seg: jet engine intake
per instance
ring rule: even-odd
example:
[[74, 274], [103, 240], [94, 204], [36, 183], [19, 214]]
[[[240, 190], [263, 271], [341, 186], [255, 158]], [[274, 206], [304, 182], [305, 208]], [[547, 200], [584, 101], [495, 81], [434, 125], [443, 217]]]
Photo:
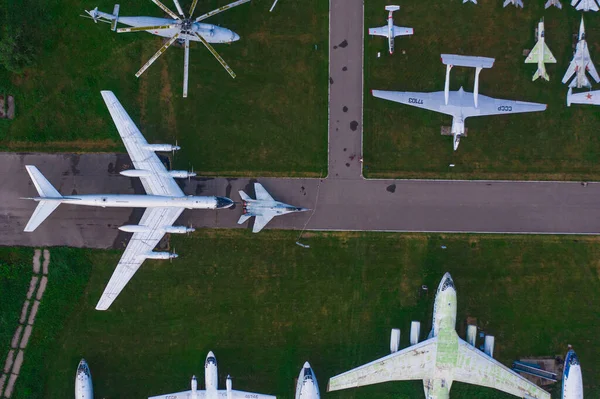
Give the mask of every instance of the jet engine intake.
[[226, 387], [227, 399], [232, 399], [232, 380], [230, 376], [231, 375], [228, 375], [226, 381]]
[[147, 170], [139, 169], [128, 169], [130, 170], [125, 170], [120, 172], [121, 175], [129, 177], [145, 177], [151, 175], [151, 172]]
[[175, 253], [165, 252], [157, 252], [151, 251], [146, 254], [145, 257], [149, 259], [169, 259], [176, 258], [179, 256]]
[[147, 232], [151, 229], [147, 226], [137, 225], [124, 225], [117, 228], [119, 229], [119, 230], [130, 233], [142, 233]]
[[391, 330], [390, 343], [390, 352], [393, 353], [397, 352], [399, 349], [400, 339], [401, 333], [400, 329], [393, 329]]

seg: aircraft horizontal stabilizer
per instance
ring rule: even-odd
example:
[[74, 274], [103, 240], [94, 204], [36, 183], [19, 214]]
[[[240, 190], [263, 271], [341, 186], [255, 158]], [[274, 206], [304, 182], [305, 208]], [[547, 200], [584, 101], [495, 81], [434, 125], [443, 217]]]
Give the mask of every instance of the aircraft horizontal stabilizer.
[[448, 65], [464, 67], [479, 68], [490, 68], [493, 66], [495, 59], [493, 58], [473, 56], [456, 55], [452, 54], [442, 54], [441, 57], [442, 62], [444, 65]]
[[37, 206], [29, 221], [24, 229], [25, 232], [33, 232], [60, 204], [60, 200], [41, 200]]
[[237, 223], [239, 224], [243, 224], [245, 222], [250, 218], [253, 216], [249, 214], [244, 214], [242, 215], [241, 215]]

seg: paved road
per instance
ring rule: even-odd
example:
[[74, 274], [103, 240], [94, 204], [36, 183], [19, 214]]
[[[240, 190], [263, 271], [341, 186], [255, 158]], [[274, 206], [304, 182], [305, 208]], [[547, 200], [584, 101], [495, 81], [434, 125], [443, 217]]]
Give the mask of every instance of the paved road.
[[[343, 230], [467, 232], [554, 233], [600, 233], [600, 183], [591, 183], [584, 187], [579, 183], [409, 181], [378, 180], [260, 178], [261, 183], [279, 200], [315, 210], [314, 214], [304, 213], [275, 218], [267, 227], [300, 230], [307, 224], [307, 230]], [[65, 245], [76, 247], [122, 248], [128, 235], [117, 230], [118, 225], [137, 223], [143, 210], [83, 207], [62, 205], [33, 233], [22, 232], [36, 204], [18, 197], [37, 195], [23, 166], [34, 163], [63, 194], [88, 193], [143, 193], [139, 180], [119, 176], [118, 171], [128, 168], [128, 156], [120, 154], [26, 154], [0, 153], [0, 169], [4, 171], [0, 179], [0, 242], [4, 245], [48, 246]], [[210, 195], [227, 195], [239, 202], [238, 190], [243, 189], [252, 194], [251, 179], [211, 179], [182, 180], [182, 187], [187, 194]], [[191, 221], [195, 227], [248, 228], [248, 223], [242, 226], [236, 225], [242, 209], [236, 208], [217, 211], [185, 211], [179, 222], [185, 225]]]

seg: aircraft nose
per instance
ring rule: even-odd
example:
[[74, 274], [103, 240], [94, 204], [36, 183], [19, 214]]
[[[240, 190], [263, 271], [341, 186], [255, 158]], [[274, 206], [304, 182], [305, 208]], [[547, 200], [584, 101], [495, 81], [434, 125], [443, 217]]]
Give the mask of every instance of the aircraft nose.
[[450, 287], [454, 288], [454, 285], [453, 280], [450, 274], [451, 273], [446, 272], [443, 277], [442, 280], [442, 291], [443, 291]]
[[234, 202], [230, 199], [226, 197], [216, 197], [217, 203], [217, 208], [219, 209], [224, 208], [228, 208], [232, 206]]
[[311, 367], [308, 361], [307, 360], [304, 364], [303, 368], [309, 368]]
[[237, 33], [233, 32], [232, 33], [231, 40], [232, 42], [237, 41], [241, 38], [240, 37]]

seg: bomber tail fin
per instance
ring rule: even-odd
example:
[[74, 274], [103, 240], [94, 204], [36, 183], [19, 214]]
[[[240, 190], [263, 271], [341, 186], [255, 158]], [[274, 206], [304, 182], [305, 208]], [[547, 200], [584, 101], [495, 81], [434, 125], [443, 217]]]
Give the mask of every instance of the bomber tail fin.
[[63, 197], [41, 173], [35, 166], [27, 165], [26, 168], [40, 197], [36, 198], [30, 198], [40, 202], [39, 203], [26, 226], [24, 230], [26, 232], [32, 232], [59, 206], [62, 201]]

